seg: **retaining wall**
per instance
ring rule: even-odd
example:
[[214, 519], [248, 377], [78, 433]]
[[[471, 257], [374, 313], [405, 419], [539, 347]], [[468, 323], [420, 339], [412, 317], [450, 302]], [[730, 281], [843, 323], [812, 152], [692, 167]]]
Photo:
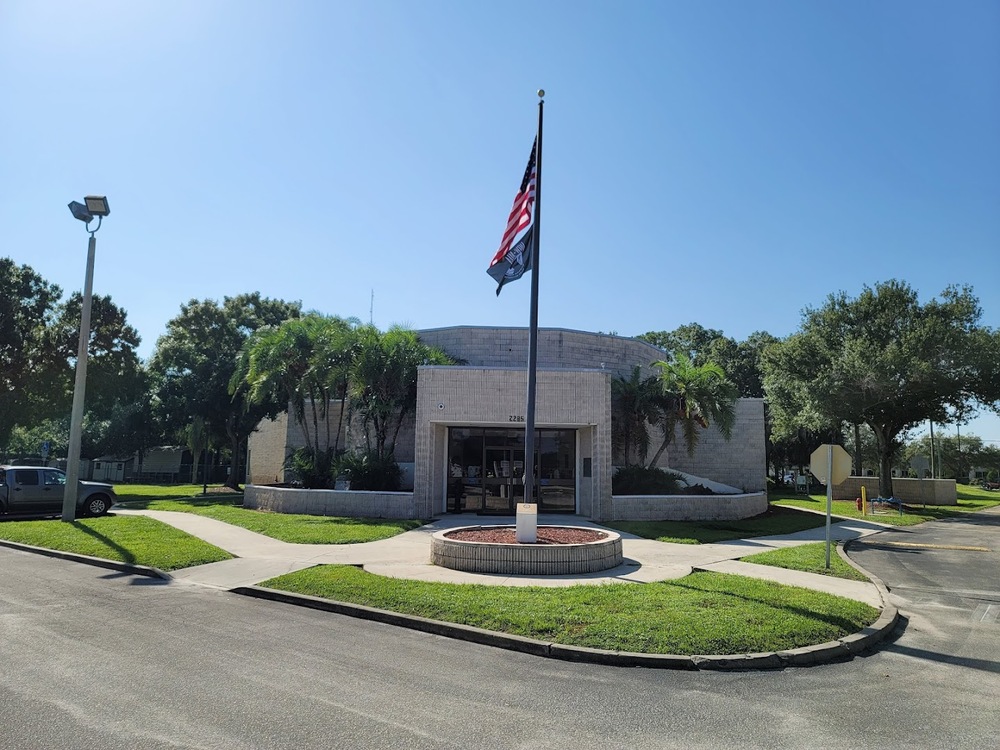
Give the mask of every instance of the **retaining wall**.
[[[918, 479], [893, 477], [892, 484], [894, 497], [910, 504], [937, 505], [957, 505], [957, 490], [956, 481], [952, 479]], [[866, 487], [868, 499], [873, 499], [880, 495], [880, 482], [878, 477], [869, 477], [851, 476], [843, 482], [833, 487], [833, 498], [840, 500], [853, 500], [861, 495], [860, 489], [862, 485]]]
[[[245, 485], [244, 507], [275, 512], [330, 516], [415, 519], [424, 517], [418, 512], [413, 492], [391, 492], [336, 490], [316, 490], [256, 485]], [[686, 521], [709, 520], [737, 520], [758, 515], [766, 511], [768, 506], [766, 493], [710, 496], [612, 496], [612, 520], [669, 520]]]
[[293, 513], [326, 516], [413, 519], [422, 517], [416, 512], [413, 492], [393, 492], [342, 490], [323, 490], [251, 485], [246, 485], [243, 503], [243, 507], [282, 513]]
[[765, 512], [768, 507], [767, 494], [757, 493], [733, 495], [694, 495], [690, 496], [676, 495], [653, 496], [649, 495], [625, 495], [612, 497], [612, 520], [661, 520], [684, 521], [735, 520], [752, 517]]

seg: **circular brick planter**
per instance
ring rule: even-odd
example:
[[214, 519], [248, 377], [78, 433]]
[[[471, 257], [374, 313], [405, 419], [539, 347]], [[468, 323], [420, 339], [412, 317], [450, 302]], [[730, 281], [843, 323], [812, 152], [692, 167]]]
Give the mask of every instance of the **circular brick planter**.
[[[503, 544], [455, 539], [447, 536], [457, 531], [484, 528], [473, 526], [436, 532], [432, 538], [431, 562], [436, 565], [466, 572], [517, 575], [565, 575], [595, 572], [610, 569], [622, 564], [623, 558], [621, 536], [615, 532], [600, 530], [601, 538], [591, 542], [575, 544]], [[539, 530], [552, 527], [538, 526]], [[579, 527], [554, 527], [559, 528], [583, 528]]]

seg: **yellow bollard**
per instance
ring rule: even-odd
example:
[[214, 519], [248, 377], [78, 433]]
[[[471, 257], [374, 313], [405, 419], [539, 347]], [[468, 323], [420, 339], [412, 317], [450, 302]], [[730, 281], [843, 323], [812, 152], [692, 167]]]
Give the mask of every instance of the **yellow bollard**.
[[867, 501], [866, 488], [863, 484], [861, 487], [862, 511], [863, 515], [867, 515]]

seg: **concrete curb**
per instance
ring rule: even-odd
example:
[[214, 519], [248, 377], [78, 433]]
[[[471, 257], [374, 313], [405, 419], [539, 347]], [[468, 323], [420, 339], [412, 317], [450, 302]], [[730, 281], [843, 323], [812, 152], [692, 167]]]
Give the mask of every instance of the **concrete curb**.
[[241, 586], [230, 590], [231, 593], [319, 610], [420, 631], [539, 656], [549, 656], [550, 644], [532, 639], [509, 635], [465, 625], [450, 623], [354, 604], [256, 586]]
[[872, 625], [856, 634], [840, 639], [851, 649], [853, 654], [871, 647], [885, 639], [894, 629], [899, 619], [898, 609], [890, 602], [888, 588], [880, 578], [858, 564], [847, 555], [847, 547], [858, 540], [850, 540], [837, 546], [837, 553], [844, 561], [870, 580], [876, 586], [883, 603], [881, 616]]
[[168, 580], [173, 580], [169, 574], [156, 568], [118, 561], [104, 559], [71, 552], [46, 548], [0, 539], [0, 546], [60, 559], [77, 562], [103, 568], [150, 577]]

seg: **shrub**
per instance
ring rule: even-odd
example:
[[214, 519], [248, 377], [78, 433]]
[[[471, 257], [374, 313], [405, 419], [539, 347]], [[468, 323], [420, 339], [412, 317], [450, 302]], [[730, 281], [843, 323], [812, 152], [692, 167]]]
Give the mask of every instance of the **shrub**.
[[351, 489], [369, 490], [396, 491], [400, 490], [402, 479], [402, 471], [391, 454], [383, 457], [378, 456], [374, 451], [370, 452], [347, 454], [341, 457], [338, 463], [339, 473], [350, 479]]
[[618, 469], [612, 479], [612, 494], [617, 495], [658, 495], [681, 494], [685, 493], [686, 482], [681, 475], [661, 469], [641, 466], [626, 466]]
[[307, 448], [298, 448], [286, 459], [285, 468], [292, 471], [301, 483], [303, 487], [311, 489], [324, 489], [332, 487], [334, 476], [334, 469], [333, 452], [328, 450], [315, 453]]

